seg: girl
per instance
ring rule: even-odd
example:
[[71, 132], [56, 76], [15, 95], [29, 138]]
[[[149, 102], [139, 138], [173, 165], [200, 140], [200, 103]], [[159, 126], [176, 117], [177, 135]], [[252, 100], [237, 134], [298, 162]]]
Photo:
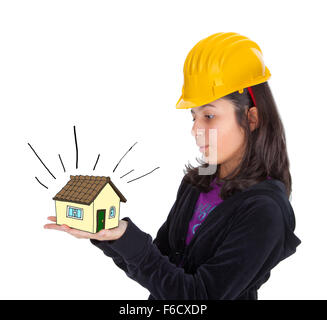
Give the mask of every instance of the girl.
[[[150, 235], [140, 230], [129, 217], [121, 219], [118, 227], [93, 234], [50, 223], [44, 227], [66, 231], [79, 238], [87, 238], [108, 256], [130, 277], [149, 290], [149, 299], [216, 299], [258, 300], [257, 290], [270, 278], [270, 271], [281, 261], [294, 253], [301, 240], [294, 234], [295, 218], [289, 199], [291, 192], [291, 181], [284, 129], [267, 81], [271, 75], [264, 63], [259, 45], [249, 39], [236, 33], [221, 33], [209, 36], [197, 43], [187, 56], [184, 66], [184, 83], [182, 95], [177, 103], [177, 109], [190, 109], [193, 120], [192, 134], [204, 157], [199, 167], [186, 166], [185, 174], [180, 184], [174, 205], [153, 241]], [[48, 218], [52, 221], [56, 221], [54, 216]]]

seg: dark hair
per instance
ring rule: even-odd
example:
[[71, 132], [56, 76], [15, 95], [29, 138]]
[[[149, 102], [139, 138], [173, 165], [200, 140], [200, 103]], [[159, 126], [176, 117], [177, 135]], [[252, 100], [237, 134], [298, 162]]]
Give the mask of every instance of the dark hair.
[[200, 167], [205, 168], [212, 165], [197, 158], [196, 159], [201, 165], [195, 168], [191, 164], [185, 165], [184, 174], [184, 179], [193, 185], [198, 187], [202, 193], [212, 190], [211, 183], [217, 176], [217, 183], [221, 185], [220, 196], [223, 200], [235, 193], [264, 180], [269, 176], [274, 179], [277, 179], [283, 182], [286, 188], [287, 196], [289, 199], [292, 189], [292, 182], [289, 167], [289, 161], [286, 146], [285, 132], [278, 110], [268, 83], [265, 82], [251, 87], [255, 99], [258, 112], [258, 126], [251, 132], [248, 121], [246, 109], [254, 105], [247, 87], [241, 94], [237, 91], [222, 97], [232, 102], [235, 108], [237, 123], [244, 129], [245, 137], [245, 150], [242, 158], [238, 166], [224, 178], [220, 178], [220, 164], [217, 165], [217, 169], [215, 173], [211, 175], [199, 175], [198, 171]]

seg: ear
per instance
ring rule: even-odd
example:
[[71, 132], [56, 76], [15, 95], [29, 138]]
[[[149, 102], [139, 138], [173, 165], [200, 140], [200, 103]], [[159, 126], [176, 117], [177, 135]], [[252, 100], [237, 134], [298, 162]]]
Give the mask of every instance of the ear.
[[258, 111], [257, 107], [253, 107], [255, 106], [248, 108], [248, 114], [247, 112], [249, 124], [251, 132], [256, 128], [257, 128], [258, 124]]

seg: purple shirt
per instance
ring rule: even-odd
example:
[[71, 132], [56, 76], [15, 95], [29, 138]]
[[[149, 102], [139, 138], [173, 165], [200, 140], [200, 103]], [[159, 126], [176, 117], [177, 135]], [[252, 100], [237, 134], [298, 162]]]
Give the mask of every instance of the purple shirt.
[[[189, 244], [197, 229], [202, 223], [214, 208], [224, 201], [220, 198], [219, 194], [221, 187], [216, 184], [217, 177], [211, 182], [212, 190], [207, 193], [201, 192], [195, 206], [195, 210], [192, 218], [189, 223], [187, 235], [185, 242], [187, 246]], [[266, 179], [272, 179], [269, 175]]]
[[221, 187], [216, 184], [216, 179], [214, 179], [210, 185], [214, 188], [207, 193], [201, 192], [195, 206], [195, 210], [192, 219], [190, 220], [186, 240], [186, 244], [187, 246], [190, 242], [197, 229], [214, 208], [218, 205], [223, 201], [218, 195]]

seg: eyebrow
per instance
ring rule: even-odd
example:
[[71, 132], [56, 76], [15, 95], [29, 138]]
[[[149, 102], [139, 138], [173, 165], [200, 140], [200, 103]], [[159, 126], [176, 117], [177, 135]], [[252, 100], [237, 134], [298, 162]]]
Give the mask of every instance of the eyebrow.
[[[196, 108], [202, 109], [201, 110], [207, 107], [211, 107], [215, 108], [217, 107], [211, 104], [207, 104], [199, 107]], [[195, 113], [191, 108], [191, 112], [192, 114]]]

